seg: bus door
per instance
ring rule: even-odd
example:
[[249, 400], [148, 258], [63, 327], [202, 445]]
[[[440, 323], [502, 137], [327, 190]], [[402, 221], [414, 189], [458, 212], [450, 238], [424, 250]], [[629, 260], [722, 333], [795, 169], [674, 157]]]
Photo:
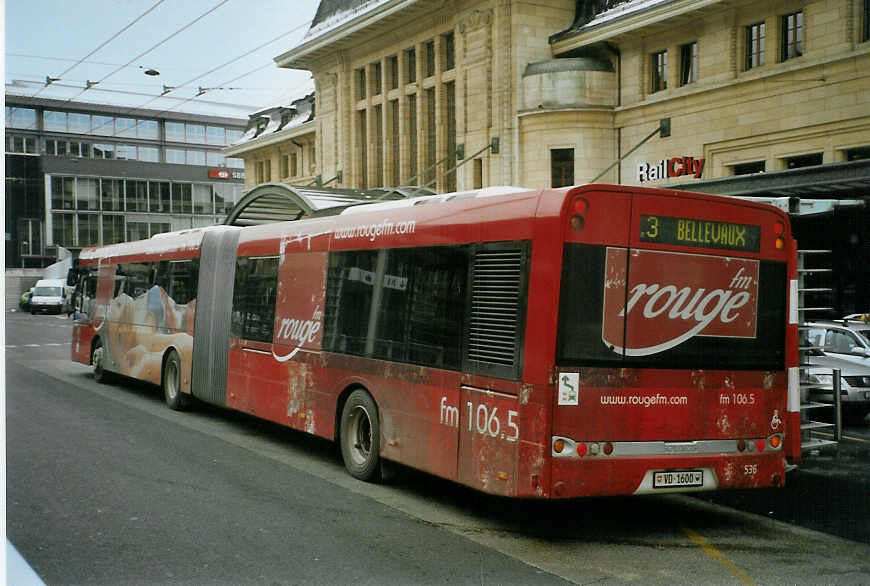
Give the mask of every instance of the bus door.
[[[521, 462], [522, 456], [529, 456], [528, 461], [541, 461], [540, 456], [522, 452], [524, 446], [520, 439], [521, 425], [532, 427], [533, 421], [522, 421], [523, 395], [529, 391], [521, 380], [527, 307], [530, 243], [524, 241], [479, 244], [471, 247], [469, 290], [470, 302], [462, 377], [458, 404], [453, 412], [447, 411], [447, 416], [459, 427], [459, 481], [493, 494], [516, 495], [520, 490], [531, 491], [527, 486], [520, 487], [521, 470], [529, 466], [530, 462]], [[533, 434], [527, 428], [524, 438]], [[523, 473], [523, 479], [532, 477]]]

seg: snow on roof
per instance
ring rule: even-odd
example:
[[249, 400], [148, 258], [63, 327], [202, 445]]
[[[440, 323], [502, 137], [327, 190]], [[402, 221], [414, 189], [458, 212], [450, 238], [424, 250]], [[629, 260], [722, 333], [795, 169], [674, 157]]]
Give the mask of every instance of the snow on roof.
[[635, 0], [618, 4], [612, 8], [604, 11], [598, 14], [589, 22], [584, 25], [581, 29], [589, 28], [601, 25], [614, 20], [645, 10], [674, 1], [675, 0]]
[[344, 24], [373, 11], [391, 0], [356, 0], [334, 1], [322, 0], [317, 13], [311, 27], [303, 38], [300, 44], [322, 35]]

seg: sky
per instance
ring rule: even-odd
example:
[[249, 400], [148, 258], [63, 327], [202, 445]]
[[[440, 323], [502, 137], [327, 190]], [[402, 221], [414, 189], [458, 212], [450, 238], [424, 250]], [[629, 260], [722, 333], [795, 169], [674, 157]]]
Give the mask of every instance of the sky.
[[[320, 0], [5, 0], [5, 94], [88, 102], [126, 107], [245, 118], [250, 114], [269, 106], [284, 105], [314, 90], [309, 71], [279, 69], [272, 59], [296, 46], [305, 35]], [[46, 77], [62, 78], [46, 86]], [[145, 75], [147, 70], [155, 70], [160, 75]], [[100, 82], [85, 90], [89, 82]]]

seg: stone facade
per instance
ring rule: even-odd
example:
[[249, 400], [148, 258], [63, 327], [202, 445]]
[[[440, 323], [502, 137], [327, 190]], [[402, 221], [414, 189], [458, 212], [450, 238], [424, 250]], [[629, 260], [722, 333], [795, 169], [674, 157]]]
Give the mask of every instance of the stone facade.
[[[574, 184], [589, 182], [638, 145], [642, 145], [598, 179], [622, 184], [675, 185], [755, 171], [769, 171], [864, 158], [870, 145], [870, 50], [867, 28], [867, 0], [837, 0], [756, 2], [748, 0], [590, 2], [566, 0], [385, 0], [381, 2], [348, 2], [348, 15], [331, 15], [332, 22], [317, 22], [301, 44], [275, 59], [279, 66], [311, 70], [315, 80], [317, 113], [310, 125], [233, 152], [246, 158], [247, 185], [276, 180], [295, 182], [342, 177], [331, 185], [358, 188], [424, 184], [440, 192], [503, 184], [542, 188], [562, 180]], [[290, 138], [317, 153], [317, 160], [303, 160], [300, 177], [284, 177], [280, 159], [297, 148]], [[654, 135], [662, 119], [670, 119], [670, 136]], [[664, 160], [665, 176], [638, 172], [644, 166], [655, 169]], [[270, 160], [271, 176], [258, 175], [257, 162]], [[686, 160], [705, 161], [700, 172]], [[575, 20], [579, 10], [588, 18]]]

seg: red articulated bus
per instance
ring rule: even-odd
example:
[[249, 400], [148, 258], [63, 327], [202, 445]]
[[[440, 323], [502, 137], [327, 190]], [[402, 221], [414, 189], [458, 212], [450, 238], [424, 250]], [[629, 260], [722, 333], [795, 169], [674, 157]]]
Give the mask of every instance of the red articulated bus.
[[800, 429], [795, 403], [797, 346], [796, 249], [786, 214], [772, 207], [731, 198], [609, 184], [533, 191], [499, 188], [348, 207], [332, 216], [246, 227], [222, 226], [158, 235], [147, 240], [83, 250], [77, 269], [77, 313], [71, 358], [92, 366], [98, 381], [116, 373], [162, 385], [168, 406], [181, 410], [192, 397], [338, 441], [349, 473], [365, 481], [379, 478], [382, 460], [394, 461], [491, 493], [515, 497], [550, 498], [781, 486]]

